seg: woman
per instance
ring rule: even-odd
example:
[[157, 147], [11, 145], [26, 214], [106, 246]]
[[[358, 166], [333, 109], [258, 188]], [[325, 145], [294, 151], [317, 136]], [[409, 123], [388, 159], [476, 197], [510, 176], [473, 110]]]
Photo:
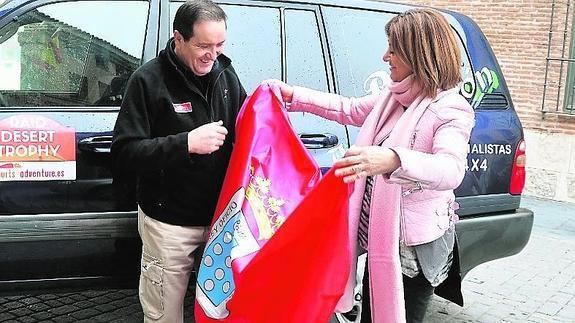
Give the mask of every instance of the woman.
[[[343, 124], [361, 126], [355, 145], [348, 150], [343, 158], [334, 163], [336, 175], [348, 182], [354, 181], [355, 188], [350, 200], [350, 234], [351, 250], [357, 250], [358, 245], [367, 251], [362, 322], [395, 322], [400, 321], [421, 322], [435, 287], [445, 280], [452, 263], [455, 237], [456, 205], [453, 191], [462, 181], [465, 171], [468, 140], [474, 123], [474, 112], [468, 103], [459, 93], [461, 59], [458, 45], [449, 24], [439, 12], [429, 9], [415, 9], [396, 16], [387, 24], [385, 30], [389, 40], [389, 47], [382, 59], [390, 65], [391, 83], [380, 94], [357, 98], [349, 98], [293, 86], [277, 81], [284, 101], [291, 102], [290, 111], [306, 111]], [[339, 311], [350, 310], [352, 303], [355, 263], [346, 291], [338, 306]]]

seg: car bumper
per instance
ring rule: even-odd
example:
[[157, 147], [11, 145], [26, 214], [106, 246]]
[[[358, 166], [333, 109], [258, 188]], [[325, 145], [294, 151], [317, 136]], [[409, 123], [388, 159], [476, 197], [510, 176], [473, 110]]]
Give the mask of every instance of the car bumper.
[[530, 209], [520, 208], [512, 212], [502, 213], [486, 214], [482, 216], [478, 216], [463, 218], [456, 224], [456, 230], [458, 238], [461, 272], [463, 276], [476, 266], [489, 261], [517, 254], [524, 248], [529, 240], [531, 234], [534, 218], [534, 214]]

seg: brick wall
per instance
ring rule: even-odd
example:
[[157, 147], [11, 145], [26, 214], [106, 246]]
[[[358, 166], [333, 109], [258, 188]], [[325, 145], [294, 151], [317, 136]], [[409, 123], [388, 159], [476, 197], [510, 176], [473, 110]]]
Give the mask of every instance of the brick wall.
[[[507, 1], [493, 0], [473, 0], [469, 1], [453, 0], [413, 0], [405, 1], [399, 0], [400, 3], [425, 5], [457, 11], [469, 16], [478, 24], [488, 39], [498, 59], [510, 90], [515, 107], [525, 129], [553, 133], [558, 132], [575, 135], [575, 115], [569, 116], [541, 112], [542, 106], [547, 54], [548, 54], [549, 34], [553, 0], [511, 0]], [[554, 18], [551, 56], [557, 57], [561, 56], [563, 43], [567, 44], [565, 55], [569, 55], [570, 38], [563, 42], [567, 1], [571, 4], [566, 35], [571, 36], [571, 25], [574, 7], [574, 0], [562, 0], [557, 2], [554, 13]], [[567, 64], [563, 64], [563, 78], [559, 89], [559, 76], [561, 72], [561, 65], [558, 61], [550, 64], [548, 85], [545, 98], [545, 110], [555, 111], [557, 106], [562, 110]], [[560, 103], [558, 105], [556, 98], [559, 90]]]

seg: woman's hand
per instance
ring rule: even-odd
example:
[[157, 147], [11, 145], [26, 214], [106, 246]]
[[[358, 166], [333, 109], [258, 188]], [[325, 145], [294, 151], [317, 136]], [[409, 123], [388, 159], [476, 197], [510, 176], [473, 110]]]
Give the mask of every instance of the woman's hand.
[[336, 161], [332, 167], [336, 167], [335, 176], [342, 177], [345, 183], [352, 182], [360, 178], [380, 174], [387, 174], [391, 173], [401, 166], [401, 161], [395, 152], [389, 148], [377, 146], [366, 146], [364, 147], [352, 146], [346, 153], [344, 157]]
[[264, 83], [274, 84], [275, 85], [279, 88], [284, 102], [289, 103], [292, 101], [294, 91], [293, 86], [291, 86], [280, 80], [274, 79], [269, 79], [264, 81]]

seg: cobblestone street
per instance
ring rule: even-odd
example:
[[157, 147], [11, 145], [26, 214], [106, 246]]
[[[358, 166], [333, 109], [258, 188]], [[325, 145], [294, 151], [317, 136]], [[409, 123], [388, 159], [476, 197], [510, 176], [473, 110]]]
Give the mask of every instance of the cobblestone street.
[[[521, 205], [535, 211], [535, 223], [530, 241], [525, 249], [517, 255], [483, 264], [471, 271], [462, 283], [466, 305], [461, 307], [436, 298], [429, 308], [427, 321], [431, 323], [458, 322], [575, 322], [575, 225], [573, 221], [575, 217], [575, 204], [524, 197]], [[142, 322], [142, 315], [136, 290], [107, 290], [68, 294], [47, 294], [35, 296], [0, 297], [0, 322], [133, 322]], [[189, 296], [186, 300], [186, 322], [191, 322], [192, 300]]]
[[[72, 322], [79, 322], [88, 323], [95, 322], [128, 323], [143, 322], [142, 310], [138, 299], [137, 290], [131, 289], [118, 290], [88, 291], [80, 293], [46, 294], [35, 296], [21, 296], [0, 298], [0, 322], [55, 322], [59, 323]], [[192, 299], [189, 295], [186, 299], [186, 307], [185, 316], [186, 322], [193, 322], [192, 313]]]
[[89, 291], [81, 293], [65, 294], [45, 294], [31, 297], [23, 296], [0, 298], [0, 322], [142, 322], [141, 308], [138, 302], [137, 293], [133, 290], [108, 290], [106, 291]]
[[437, 298], [429, 310], [428, 318], [430, 323], [460, 322], [575, 322], [575, 204], [523, 197], [522, 206], [533, 210], [535, 214], [534, 228], [528, 245], [517, 255], [483, 264], [472, 270], [463, 281], [463, 291], [466, 304], [463, 308]]

